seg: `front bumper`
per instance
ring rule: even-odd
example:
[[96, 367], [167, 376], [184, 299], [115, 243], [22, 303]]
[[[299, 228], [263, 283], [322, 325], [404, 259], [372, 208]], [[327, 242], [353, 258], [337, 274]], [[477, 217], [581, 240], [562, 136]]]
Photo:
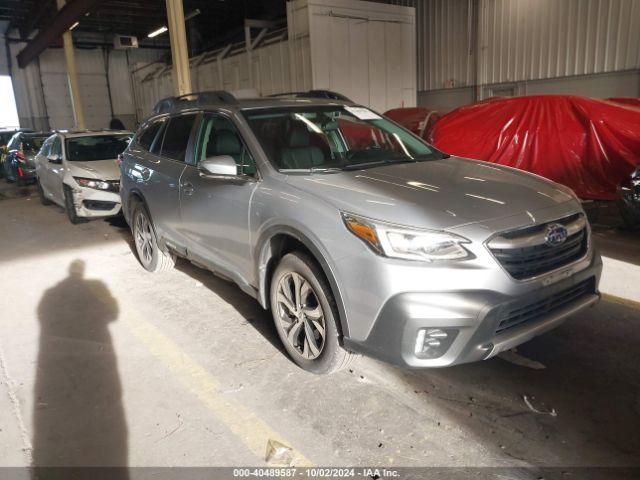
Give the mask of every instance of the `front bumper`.
[[76, 187], [73, 191], [74, 203], [76, 207], [76, 211], [78, 216], [86, 218], [98, 218], [114, 216], [118, 215], [121, 210], [121, 201], [119, 193], [86, 188], [80, 188]]
[[[538, 287], [517, 295], [509, 295], [501, 292], [486, 290], [451, 292], [407, 292], [394, 295], [383, 306], [367, 338], [361, 341], [345, 338], [345, 346], [349, 349], [396, 364], [412, 367], [441, 367], [487, 359], [524, 342], [559, 325], [570, 316], [596, 303], [600, 299], [597, 287], [602, 267], [599, 255], [593, 252], [588, 266], [566, 278], [551, 285]], [[453, 341], [443, 354], [436, 358], [421, 358], [416, 352], [416, 340], [421, 329], [439, 329], [453, 333]], [[506, 322], [509, 318], [526, 319], [509, 327]]]

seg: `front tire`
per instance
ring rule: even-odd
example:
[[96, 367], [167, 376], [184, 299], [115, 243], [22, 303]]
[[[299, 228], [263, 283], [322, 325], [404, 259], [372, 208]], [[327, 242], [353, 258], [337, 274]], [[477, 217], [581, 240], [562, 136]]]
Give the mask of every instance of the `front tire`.
[[338, 318], [337, 307], [331, 290], [321, 271], [312, 258], [301, 252], [295, 252], [286, 255], [282, 258], [273, 275], [270, 290], [271, 310], [279, 337], [293, 361], [303, 369], [315, 374], [326, 374], [345, 368], [355, 358], [355, 354], [347, 351], [340, 345], [337, 324]]
[[87, 222], [86, 218], [78, 217], [73, 198], [73, 194], [71, 190], [67, 185], [64, 188], [65, 210], [70, 222], [75, 225]]
[[134, 208], [132, 217], [131, 228], [139, 260], [142, 266], [148, 271], [154, 273], [168, 270], [174, 267], [176, 258], [172, 253], [163, 251], [158, 246], [156, 234], [148, 211], [142, 203], [137, 203]]

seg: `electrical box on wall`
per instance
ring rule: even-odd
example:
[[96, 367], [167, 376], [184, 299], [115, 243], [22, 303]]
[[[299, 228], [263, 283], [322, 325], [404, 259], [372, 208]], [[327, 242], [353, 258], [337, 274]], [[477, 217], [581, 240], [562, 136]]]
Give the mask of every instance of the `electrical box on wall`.
[[138, 39], [134, 36], [116, 35], [114, 38], [114, 45], [115, 49], [125, 49], [138, 48]]

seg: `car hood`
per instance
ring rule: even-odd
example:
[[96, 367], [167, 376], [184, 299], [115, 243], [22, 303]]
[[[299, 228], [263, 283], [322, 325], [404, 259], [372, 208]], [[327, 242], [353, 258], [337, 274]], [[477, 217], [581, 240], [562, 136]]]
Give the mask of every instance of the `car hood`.
[[72, 176], [105, 180], [116, 180], [120, 179], [120, 170], [116, 160], [112, 160], [90, 161], [86, 162], [76, 161], [66, 163]]
[[342, 210], [376, 219], [398, 224], [418, 227], [443, 229], [510, 216], [524, 212], [533, 212], [573, 200], [573, 196], [563, 187], [544, 178], [511, 168], [457, 157], [452, 157], [441, 160], [398, 164], [353, 171], [300, 176], [290, 175], [286, 181], [301, 190], [321, 198]]

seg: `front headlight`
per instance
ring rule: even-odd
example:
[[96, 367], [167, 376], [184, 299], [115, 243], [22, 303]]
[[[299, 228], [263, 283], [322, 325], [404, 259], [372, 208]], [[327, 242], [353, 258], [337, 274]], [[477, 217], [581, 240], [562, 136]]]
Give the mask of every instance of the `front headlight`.
[[82, 187], [95, 189], [100, 190], [110, 190], [110, 183], [100, 180], [86, 178], [78, 177], [73, 177], [76, 182]]
[[385, 223], [343, 212], [342, 217], [348, 229], [372, 249], [375, 253], [389, 257], [411, 260], [428, 261], [454, 261], [467, 259], [473, 256], [462, 244], [471, 243], [465, 238], [447, 232], [413, 229]]

